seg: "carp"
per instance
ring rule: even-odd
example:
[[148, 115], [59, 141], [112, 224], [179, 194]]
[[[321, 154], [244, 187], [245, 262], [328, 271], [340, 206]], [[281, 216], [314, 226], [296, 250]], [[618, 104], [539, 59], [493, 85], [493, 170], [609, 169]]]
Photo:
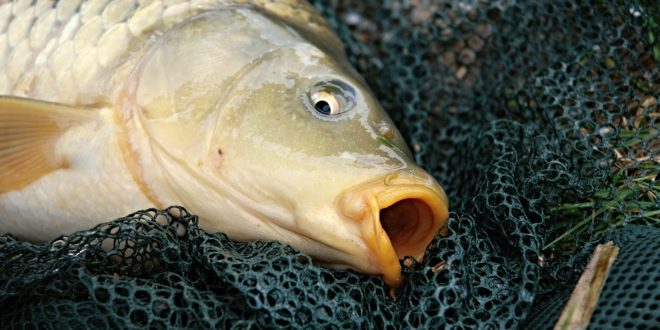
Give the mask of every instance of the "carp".
[[399, 132], [365, 82], [349, 64], [339, 39], [312, 5], [298, 0], [225, 1], [221, 0], [117, 0], [61, 1], [21, 0], [0, 4], [0, 231], [31, 241], [44, 241], [146, 208], [181, 205], [198, 215], [203, 230], [225, 233], [234, 240], [277, 240], [288, 244], [329, 265], [381, 276], [393, 289], [401, 283], [400, 259], [407, 255], [421, 260], [427, 246], [444, 225], [448, 216], [448, 197], [434, 178], [414, 163], [411, 153]]

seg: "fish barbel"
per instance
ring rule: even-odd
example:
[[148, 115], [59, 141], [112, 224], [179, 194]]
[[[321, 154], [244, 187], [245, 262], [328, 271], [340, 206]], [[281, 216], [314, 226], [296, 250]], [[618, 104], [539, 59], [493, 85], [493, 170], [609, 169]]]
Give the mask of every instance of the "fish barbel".
[[415, 164], [402, 137], [363, 80], [348, 63], [339, 39], [311, 4], [296, 0], [227, 1], [217, 0], [89, 0], [19, 0], [0, 4], [0, 231], [33, 241], [46, 241], [140, 209], [181, 205], [199, 216], [201, 227], [208, 231], [222, 231], [234, 240], [280, 240], [331, 266], [352, 268], [365, 273], [381, 275], [389, 286], [397, 287], [401, 281], [400, 259], [409, 255], [421, 260], [428, 244], [444, 225], [448, 215], [446, 195], [434, 178]]

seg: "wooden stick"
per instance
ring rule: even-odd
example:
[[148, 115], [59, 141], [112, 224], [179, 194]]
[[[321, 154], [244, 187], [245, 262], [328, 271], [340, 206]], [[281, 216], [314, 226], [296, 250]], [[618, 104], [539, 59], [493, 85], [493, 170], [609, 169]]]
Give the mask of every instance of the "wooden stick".
[[569, 300], [565, 306], [561, 315], [554, 328], [556, 330], [582, 330], [587, 328], [594, 310], [597, 303], [613, 262], [618, 257], [619, 248], [611, 242], [604, 244], [599, 244], [596, 248], [590, 261], [580, 278]]

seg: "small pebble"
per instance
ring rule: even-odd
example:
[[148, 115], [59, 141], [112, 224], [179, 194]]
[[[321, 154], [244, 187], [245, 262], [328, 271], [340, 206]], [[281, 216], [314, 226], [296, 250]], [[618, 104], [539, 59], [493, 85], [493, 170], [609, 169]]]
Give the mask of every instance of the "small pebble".
[[492, 33], [492, 26], [489, 24], [481, 24], [476, 27], [476, 32], [483, 38], [488, 38]]
[[460, 66], [456, 72], [456, 75], [457, 79], [462, 80], [465, 76], [467, 73], [467, 68], [465, 66]]
[[357, 26], [362, 21], [362, 17], [358, 14], [354, 12], [348, 12], [344, 17], [347, 24]]
[[476, 57], [475, 52], [470, 49], [462, 49], [459, 55], [459, 58], [460, 62], [467, 65], [471, 64], [475, 61]]
[[483, 47], [484, 45], [484, 41], [479, 36], [473, 35], [468, 39], [468, 44], [470, 48], [476, 52], [480, 51]]
[[455, 56], [454, 52], [448, 51], [449, 52], [445, 52], [442, 56], [442, 62], [445, 64], [449, 65], [453, 65], [455, 62]]

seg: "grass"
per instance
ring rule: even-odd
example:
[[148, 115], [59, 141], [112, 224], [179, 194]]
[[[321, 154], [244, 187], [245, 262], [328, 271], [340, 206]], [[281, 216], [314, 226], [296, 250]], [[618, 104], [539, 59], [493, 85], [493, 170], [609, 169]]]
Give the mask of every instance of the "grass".
[[[607, 187], [597, 192], [589, 200], [573, 203], [566, 203], [550, 209], [553, 229], [558, 233], [555, 239], [546, 245], [543, 250], [573, 251], [583, 243], [592, 239], [606, 235], [613, 229], [632, 224], [638, 224], [660, 226], [660, 211], [658, 199], [660, 195], [660, 185], [658, 176], [660, 172], [660, 155], [653, 158], [646, 156], [633, 159], [628, 159], [620, 157], [610, 179]], [[644, 131], [629, 140], [622, 143], [622, 147], [629, 147], [646, 140], [649, 132]], [[652, 135], [657, 136], [657, 129]], [[634, 143], [628, 143], [631, 139]]]

